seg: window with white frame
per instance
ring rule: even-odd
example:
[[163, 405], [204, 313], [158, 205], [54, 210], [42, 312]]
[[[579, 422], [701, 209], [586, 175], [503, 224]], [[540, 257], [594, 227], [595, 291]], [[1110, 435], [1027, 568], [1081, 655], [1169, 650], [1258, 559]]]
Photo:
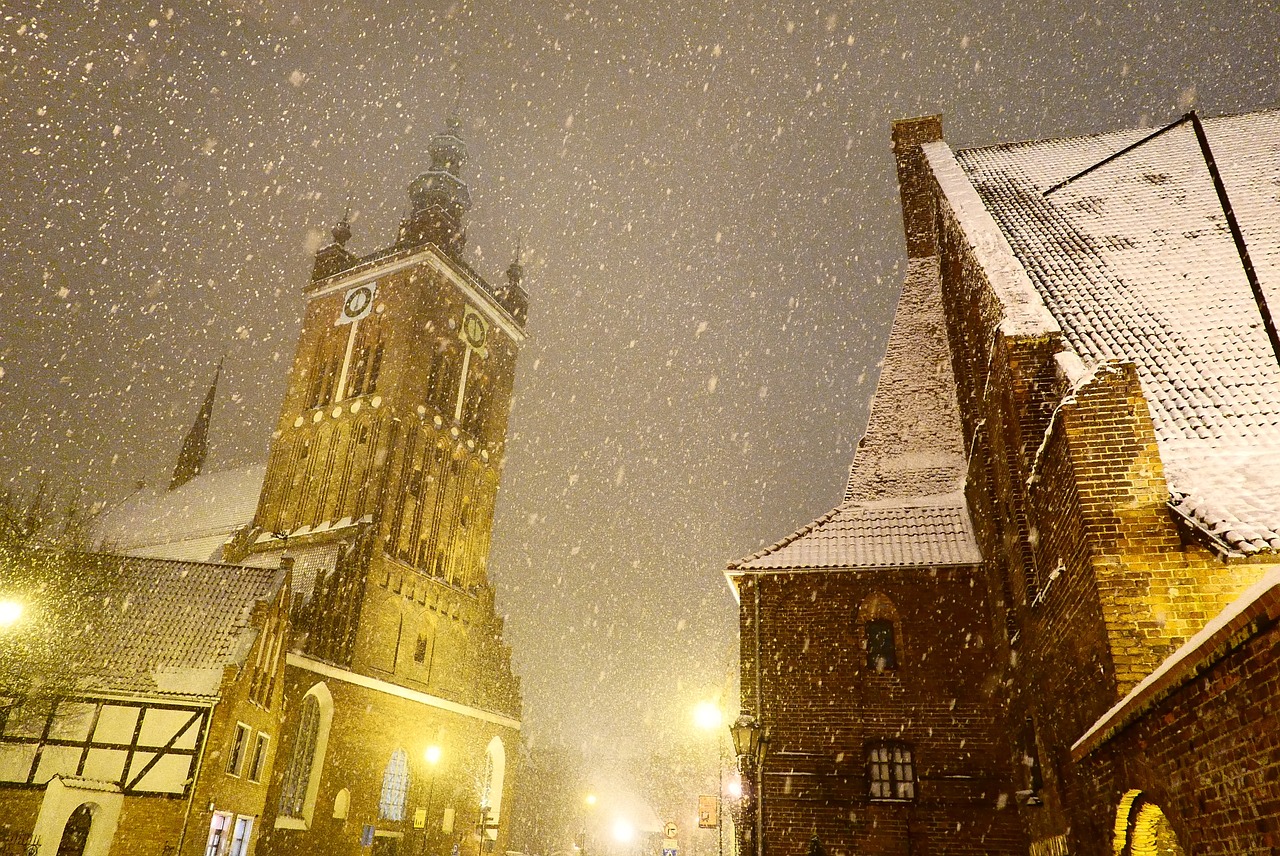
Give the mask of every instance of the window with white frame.
[[245, 856], [248, 852], [254, 817], [241, 815], [236, 817], [234, 828], [231, 838], [230, 845], [226, 856]]
[[231, 824], [232, 815], [224, 812], [215, 812], [212, 817], [206, 848], [206, 856], [222, 856], [223, 845], [227, 837], [228, 829]]
[[236, 776], [240, 775], [248, 745], [251, 729], [247, 724], [237, 722], [227, 760], [226, 772], [231, 775]]
[[875, 743], [868, 747], [869, 796], [873, 799], [911, 800], [915, 798], [915, 775], [912, 751], [908, 745], [897, 743]]
[[252, 782], [260, 783], [265, 763], [269, 739], [268, 735], [262, 732], [258, 731], [249, 767], [248, 779]]
[[396, 822], [403, 820], [408, 787], [408, 774], [407, 753], [402, 749], [395, 749], [384, 772], [381, 795], [379, 803], [379, 818]]

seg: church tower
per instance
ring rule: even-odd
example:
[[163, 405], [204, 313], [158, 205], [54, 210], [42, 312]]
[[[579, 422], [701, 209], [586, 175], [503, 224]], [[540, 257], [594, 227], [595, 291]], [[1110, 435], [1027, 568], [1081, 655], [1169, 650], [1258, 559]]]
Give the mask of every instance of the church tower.
[[[468, 153], [456, 119], [429, 141], [430, 167], [409, 184], [411, 208], [391, 245], [361, 257], [346, 248], [352, 232], [345, 216], [333, 230], [333, 242], [319, 249], [305, 295], [304, 319], [253, 525], [233, 544], [233, 557], [251, 565], [276, 563], [283, 552], [294, 560], [294, 653], [288, 658], [293, 716], [320, 685], [333, 707], [327, 750], [346, 759], [331, 771], [316, 745], [318, 733], [299, 720], [294, 745], [282, 744], [284, 774], [274, 832], [264, 829], [266, 852], [296, 852], [322, 839], [295, 834], [302, 824], [310, 832], [329, 828], [329, 813], [355, 814], [360, 775], [351, 775], [352, 757], [369, 758], [369, 790], [403, 774], [405, 783], [433, 776], [435, 805], [413, 807], [413, 787], [393, 788], [390, 807], [374, 793], [368, 824], [380, 838], [423, 836], [421, 852], [448, 853], [452, 842], [465, 854], [502, 845], [503, 745], [514, 745], [520, 714], [519, 694], [488, 577], [487, 563], [518, 350], [525, 337], [527, 299], [518, 262], [499, 286], [490, 283], [462, 259], [470, 194], [461, 172]], [[421, 768], [424, 748], [444, 741], [442, 756], [454, 762], [452, 797], [443, 772]], [[348, 717], [341, 717], [336, 686], [350, 696]], [[293, 772], [311, 763], [310, 778]]]

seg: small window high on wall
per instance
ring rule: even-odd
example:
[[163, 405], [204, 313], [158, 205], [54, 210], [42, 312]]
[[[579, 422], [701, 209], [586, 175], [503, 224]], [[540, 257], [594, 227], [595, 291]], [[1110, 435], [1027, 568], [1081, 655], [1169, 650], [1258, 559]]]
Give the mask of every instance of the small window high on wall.
[[894, 636], [894, 626], [892, 620], [878, 619], [867, 622], [866, 627], [867, 667], [880, 672], [897, 668], [897, 660]]

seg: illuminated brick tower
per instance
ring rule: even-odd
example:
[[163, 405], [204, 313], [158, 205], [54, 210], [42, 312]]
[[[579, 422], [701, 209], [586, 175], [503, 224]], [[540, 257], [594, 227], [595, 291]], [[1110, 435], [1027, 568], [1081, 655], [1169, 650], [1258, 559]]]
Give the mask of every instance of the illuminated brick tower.
[[330, 852], [447, 852], [456, 844], [462, 853], [505, 849], [506, 819], [503, 796], [512, 784], [504, 747], [515, 747], [520, 717], [519, 694], [486, 570], [516, 362], [528, 308], [518, 259], [500, 286], [491, 285], [462, 259], [470, 194], [460, 172], [468, 154], [455, 119], [430, 142], [431, 166], [410, 184], [411, 213], [401, 222], [395, 244], [362, 257], [345, 249], [352, 232], [344, 217], [315, 258], [300, 336], [253, 524], [231, 547], [233, 561], [273, 565], [284, 552], [294, 559], [295, 633], [287, 670], [286, 715], [259, 853]]

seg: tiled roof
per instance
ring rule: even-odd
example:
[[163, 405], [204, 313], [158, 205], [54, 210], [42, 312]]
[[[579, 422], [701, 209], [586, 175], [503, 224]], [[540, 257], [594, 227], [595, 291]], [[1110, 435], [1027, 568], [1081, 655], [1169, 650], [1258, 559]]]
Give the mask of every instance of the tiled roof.
[[141, 489], [102, 515], [95, 525], [94, 541], [100, 548], [128, 554], [198, 561], [221, 559], [221, 548], [234, 532], [253, 520], [265, 475], [265, 464], [255, 464], [237, 469], [200, 474], [172, 492], [162, 487]]
[[957, 493], [909, 500], [897, 499], [881, 502], [844, 504], [779, 542], [729, 566], [729, 571], [851, 569], [979, 564], [981, 560], [963, 493]]
[[[1188, 124], [1152, 141], [1045, 198], [1042, 191], [1151, 133], [1143, 129], [1080, 138], [1020, 143], [956, 152], [956, 157], [1063, 332], [1066, 341], [1088, 365], [1112, 357], [1136, 364], [1152, 415], [1171, 493], [1184, 511], [1244, 553], [1280, 549], [1280, 377], [1280, 372], [1192, 130]], [[1259, 277], [1274, 312], [1280, 308], [1280, 111], [1204, 120], [1206, 131]]]
[[250, 620], [253, 604], [275, 598], [284, 582], [285, 572], [277, 568], [253, 568], [217, 564], [92, 554], [80, 557], [84, 574], [94, 576], [91, 616], [74, 643], [80, 650], [77, 681], [81, 690], [153, 694], [217, 695], [225, 666], [243, 662], [257, 633]]

